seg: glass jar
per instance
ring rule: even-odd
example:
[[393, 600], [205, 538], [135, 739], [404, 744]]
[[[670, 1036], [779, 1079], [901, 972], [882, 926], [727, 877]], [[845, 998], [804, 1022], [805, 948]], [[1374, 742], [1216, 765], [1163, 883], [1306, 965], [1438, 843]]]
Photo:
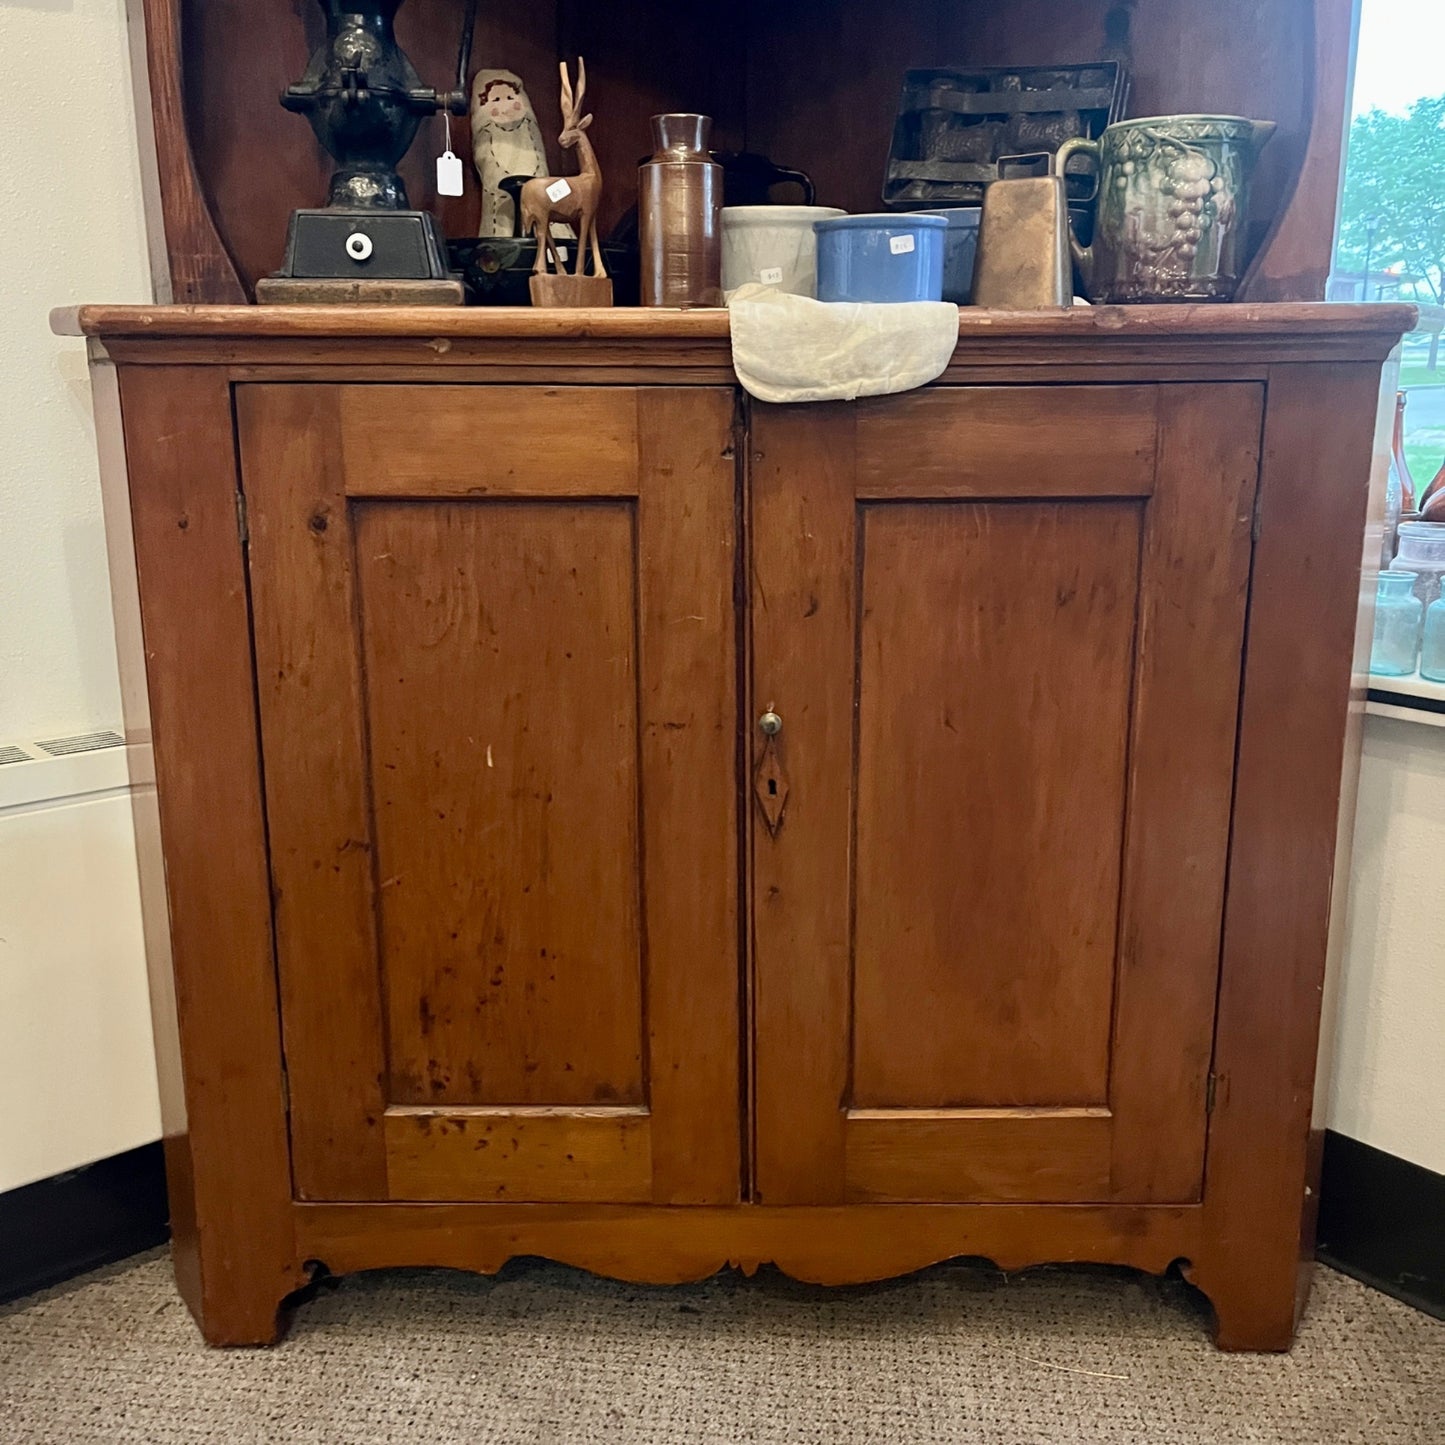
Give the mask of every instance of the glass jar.
[[1415, 672], [1423, 608], [1413, 591], [1416, 578], [1413, 572], [1387, 571], [1379, 575], [1370, 670], [1373, 675], [1404, 676]]
[[1398, 531], [1398, 550], [1389, 571], [1411, 573], [1414, 579], [1414, 594], [1426, 608], [1442, 595], [1442, 578], [1445, 574], [1445, 524], [1402, 518]]
[[1445, 682], [1445, 597], [1436, 601], [1426, 610], [1420, 664], [1420, 675], [1435, 682]]

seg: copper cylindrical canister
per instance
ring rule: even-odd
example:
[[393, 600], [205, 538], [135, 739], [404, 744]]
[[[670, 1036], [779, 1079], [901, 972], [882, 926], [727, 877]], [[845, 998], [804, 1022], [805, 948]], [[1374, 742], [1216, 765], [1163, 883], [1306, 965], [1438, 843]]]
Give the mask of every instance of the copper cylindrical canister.
[[708, 150], [712, 119], [697, 114], [667, 114], [652, 117], [655, 154], [639, 171], [639, 216], [642, 305], [660, 307], [707, 307], [723, 305], [721, 278], [721, 210], [723, 198], [723, 172]]

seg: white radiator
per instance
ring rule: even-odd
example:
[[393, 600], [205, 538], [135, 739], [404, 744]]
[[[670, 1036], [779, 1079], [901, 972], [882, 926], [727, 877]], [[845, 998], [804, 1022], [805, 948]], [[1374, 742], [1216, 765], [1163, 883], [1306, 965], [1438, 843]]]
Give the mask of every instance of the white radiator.
[[132, 785], [142, 794], [154, 792], [148, 746], [127, 746], [115, 732], [0, 745], [0, 1193], [160, 1138], [160, 1125], [132, 815]]

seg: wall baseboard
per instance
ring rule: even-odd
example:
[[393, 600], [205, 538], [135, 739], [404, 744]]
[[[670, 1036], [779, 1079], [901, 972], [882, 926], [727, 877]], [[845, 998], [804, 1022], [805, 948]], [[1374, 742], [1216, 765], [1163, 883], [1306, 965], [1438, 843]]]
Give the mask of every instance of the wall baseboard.
[[0, 1302], [26, 1295], [138, 1252], [165, 1243], [170, 1234], [162, 1144], [146, 1145], [63, 1174], [0, 1195]]
[[1328, 1265], [1436, 1317], [1445, 1319], [1445, 1176], [1340, 1134], [1326, 1130], [1316, 1255]]

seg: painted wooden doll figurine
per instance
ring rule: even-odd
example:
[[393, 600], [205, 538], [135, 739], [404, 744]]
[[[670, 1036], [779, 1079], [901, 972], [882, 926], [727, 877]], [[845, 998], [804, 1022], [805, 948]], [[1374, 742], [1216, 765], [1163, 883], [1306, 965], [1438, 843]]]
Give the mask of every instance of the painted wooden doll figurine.
[[500, 188], [500, 181], [511, 176], [533, 177], [547, 174], [548, 167], [542, 136], [529, 98], [519, 75], [504, 69], [483, 69], [477, 73], [472, 86], [471, 119], [474, 162], [481, 181], [481, 212], [479, 235], [486, 237], [508, 237], [518, 233], [512, 197]]

